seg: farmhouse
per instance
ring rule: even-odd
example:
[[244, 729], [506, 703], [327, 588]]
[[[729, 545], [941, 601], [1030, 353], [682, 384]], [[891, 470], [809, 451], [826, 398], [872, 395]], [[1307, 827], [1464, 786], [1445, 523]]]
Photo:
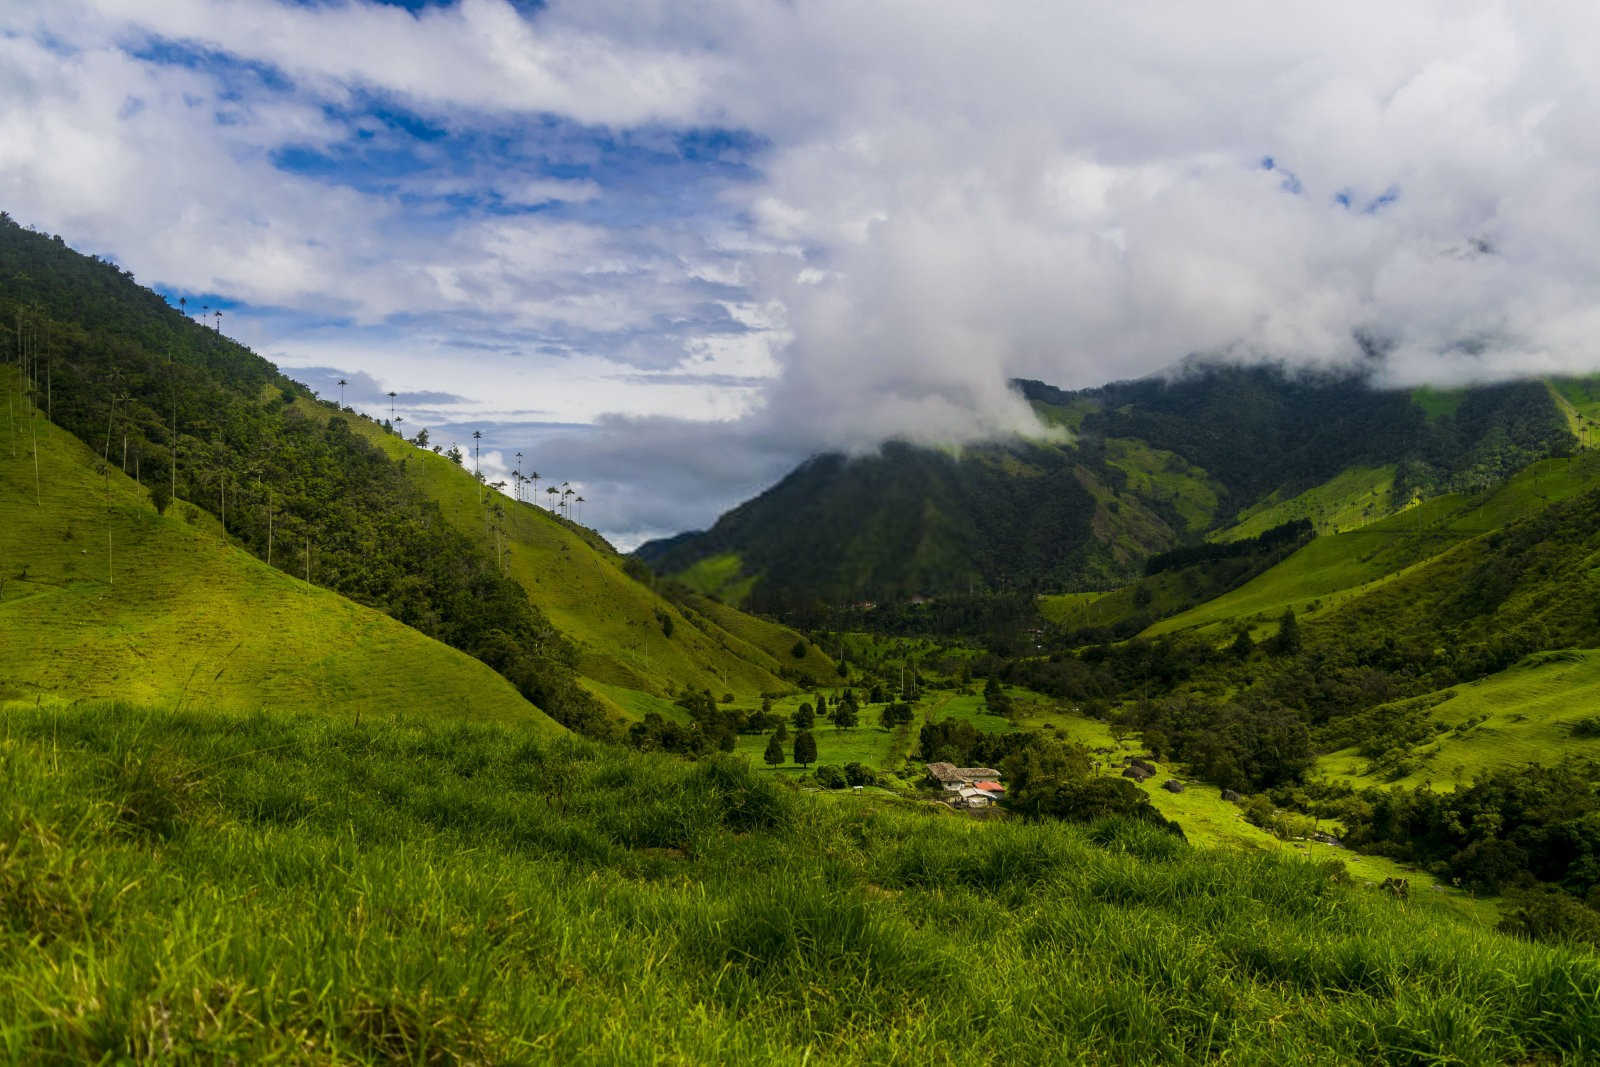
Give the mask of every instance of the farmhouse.
[[930, 782], [939, 786], [949, 792], [956, 792], [965, 786], [975, 786], [982, 782], [999, 787], [1000, 772], [992, 768], [959, 768], [947, 762], [928, 763], [927, 774]]

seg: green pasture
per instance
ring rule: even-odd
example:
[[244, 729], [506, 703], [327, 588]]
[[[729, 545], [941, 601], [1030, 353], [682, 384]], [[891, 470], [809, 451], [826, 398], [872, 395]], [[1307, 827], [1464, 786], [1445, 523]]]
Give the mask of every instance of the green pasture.
[[727, 603], [737, 606], [746, 598], [756, 582], [755, 576], [744, 576], [742, 569], [742, 561], [736, 553], [725, 553], [701, 559], [674, 577], [692, 589], [708, 596], [714, 596]]
[[1172, 508], [1182, 519], [1185, 534], [1206, 529], [1216, 517], [1224, 491], [1203, 469], [1193, 466], [1174, 453], [1153, 447], [1137, 439], [1125, 438], [1109, 438], [1105, 441], [1107, 462], [1127, 475], [1126, 490], [1136, 492], [1146, 499], [1162, 503]]

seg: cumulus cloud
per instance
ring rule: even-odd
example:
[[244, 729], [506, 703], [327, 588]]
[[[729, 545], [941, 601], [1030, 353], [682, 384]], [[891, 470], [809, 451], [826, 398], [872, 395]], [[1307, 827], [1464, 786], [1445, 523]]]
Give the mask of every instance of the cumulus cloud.
[[[1076, 387], [1153, 372], [1195, 352], [1322, 366], [1360, 359], [1357, 335], [1382, 342], [1389, 382], [1447, 382], [1594, 369], [1600, 256], [1600, 74], [1587, 53], [1600, 22], [1593, 4], [1423, 0], [1413, 4], [1079, 4], [718, 0], [688, 5], [562, 0], [523, 10], [503, 0], [468, 0], [411, 11], [354, 0], [305, 5], [270, 0], [19, 0], [0, 20], [0, 187], [13, 214], [114, 253], [144, 279], [239, 299], [242, 335], [291, 365], [361, 369], [410, 389], [463, 396], [424, 415], [510, 427], [584, 422], [586, 428], [538, 431], [563, 475], [594, 485], [595, 523], [624, 536], [700, 523], [813, 449], [869, 448], [889, 435], [952, 442], [1037, 427], [1005, 383], [1018, 374]], [[428, 130], [389, 122], [396, 107]]]

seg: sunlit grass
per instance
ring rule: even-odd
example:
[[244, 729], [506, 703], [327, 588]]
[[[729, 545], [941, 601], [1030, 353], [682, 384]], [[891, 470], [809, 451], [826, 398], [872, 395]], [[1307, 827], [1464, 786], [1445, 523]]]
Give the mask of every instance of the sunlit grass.
[[1336, 864], [1191, 847], [1149, 826], [982, 823], [932, 809], [851, 802], [800, 792], [738, 762], [688, 763], [533, 736], [516, 728], [294, 717], [182, 715], [100, 706], [7, 713], [0, 735], [0, 1056], [8, 1061], [556, 1062], [1183, 1063], [1586, 1061], [1600, 1032], [1600, 960], [1568, 950], [1531, 946], [1460, 922], [1414, 895], [1410, 904], [1345, 883]]

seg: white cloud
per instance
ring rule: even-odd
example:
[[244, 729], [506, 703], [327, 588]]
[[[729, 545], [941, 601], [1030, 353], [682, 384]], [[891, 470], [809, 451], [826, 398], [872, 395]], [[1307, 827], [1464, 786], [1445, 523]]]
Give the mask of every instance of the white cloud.
[[[1600, 72], [1589, 55], [1600, 17], [1593, 4], [1512, 5], [1496, 0], [1286, 5], [1264, 1], [1078, 5], [726, 0], [687, 4], [557, 0], [526, 16], [502, 0], [470, 0], [417, 13], [355, 1], [302, 6], [265, 0], [21, 0], [0, 17], [0, 194], [13, 214], [115, 254], [144, 278], [355, 321], [339, 363], [340, 336], [241, 320], [266, 349], [306, 365], [367, 366], [469, 392], [477, 411], [508, 415], [556, 406], [602, 428], [564, 440], [570, 462], [644, 471], [667, 455], [687, 470], [734, 462], [745, 448], [751, 473], [820, 446], [867, 447], [889, 433], [952, 440], [1028, 426], [1031, 417], [1003, 385], [1014, 374], [1078, 386], [1150, 372], [1196, 350], [1324, 363], [1352, 358], [1357, 328], [1393, 342], [1387, 373], [1397, 383], [1595, 368], [1600, 272]], [[601, 181], [500, 170], [488, 158], [363, 192], [282, 172], [271, 155], [283, 147], [335, 148], [357, 135], [338, 115], [364, 94], [400, 100], [448, 129], [479, 126], [537, 137], [541, 115], [597, 125], [671, 156], [674, 132], [692, 126], [742, 128], [763, 139], [758, 180], [724, 189], [703, 212], [656, 217]], [[747, 478], [704, 469], [708, 496], [681, 490], [614, 516], [615, 529], [659, 528], [722, 504]], [[228, 86], [214, 72], [134, 57], [153, 41], [179, 41], [282, 71], [290, 87], [234, 69]], [[431, 213], [406, 198], [480, 195], [511, 205], [561, 204], [597, 209], [581, 218]], [[653, 415], [741, 420], [732, 457], [695, 458], [694, 434], [673, 437]], [[467, 358], [489, 384], [459, 382]]]

